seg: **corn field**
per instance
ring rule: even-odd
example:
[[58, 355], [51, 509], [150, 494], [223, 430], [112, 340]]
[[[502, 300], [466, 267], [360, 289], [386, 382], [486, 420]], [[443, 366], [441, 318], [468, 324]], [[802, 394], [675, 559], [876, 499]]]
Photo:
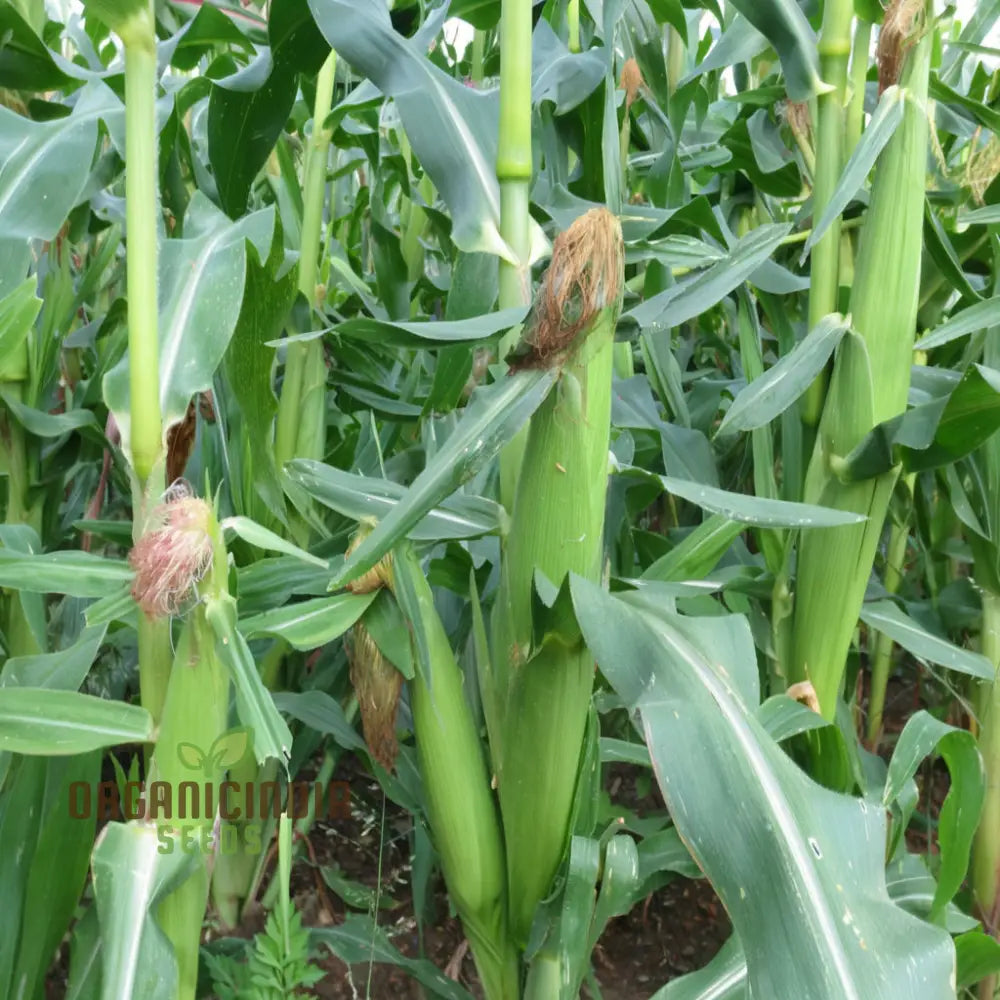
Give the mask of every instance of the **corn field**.
[[[0, 1000], [263, 1000], [416, 996], [449, 1000], [994, 1000], [1000, 987], [1000, 1], [986, 0], [427, 0], [1, 0], [0, 38]], [[707, 912], [722, 935], [710, 948], [696, 942]]]

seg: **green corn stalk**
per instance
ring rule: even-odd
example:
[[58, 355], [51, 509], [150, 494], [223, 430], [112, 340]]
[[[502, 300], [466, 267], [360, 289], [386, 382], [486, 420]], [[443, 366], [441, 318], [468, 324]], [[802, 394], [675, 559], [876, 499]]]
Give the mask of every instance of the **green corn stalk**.
[[[527, 304], [530, 300], [530, 213], [529, 209], [532, 168], [531, 115], [532, 45], [532, 0], [502, 0], [500, 30], [500, 119], [496, 173], [500, 189], [500, 233], [518, 263], [499, 260], [499, 309], [511, 308]], [[521, 431], [503, 450], [500, 457], [500, 500], [508, 510], [512, 507], [525, 444], [525, 432]], [[499, 354], [502, 359], [514, 345], [518, 333], [513, 329], [501, 340]]]
[[[869, 747], [875, 752], [881, 734], [884, 708], [894, 643], [886, 634], [879, 633], [876, 639], [871, 674], [871, 685], [866, 735]], [[892, 524], [886, 558], [886, 566], [883, 583], [887, 592], [896, 594], [902, 581], [907, 544], [909, 539], [909, 520], [908, 509], [905, 516]], [[912, 497], [916, 474], [911, 474], [904, 478], [908, 502]]]
[[[148, 509], [165, 488], [162, 414], [160, 409], [157, 276], [158, 260], [157, 228], [159, 213], [155, 106], [157, 61], [154, 6], [151, 0], [88, 0], [86, 8], [117, 32], [125, 46], [126, 192], [129, 379], [132, 464], [136, 478], [134, 538], [138, 539], [144, 529]], [[138, 627], [138, 652], [141, 702], [156, 721], [160, 719], [171, 667], [169, 622], [140, 615]]]
[[[31, 504], [29, 492], [33, 463], [29, 454], [28, 441], [23, 427], [6, 407], [0, 405], [0, 445], [4, 449], [0, 458], [0, 467], [7, 477], [7, 502], [4, 520], [8, 525], [27, 524], [39, 530], [41, 509]], [[0, 303], [0, 319], [8, 329], [16, 325], [26, 333], [20, 344], [0, 360], [0, 386], [13, 399], [22, 401], [29, 387], [29, 339], [42, 302], [34, 295], [33, 282], [27, 281]], [[24, 610], [19, 592], [10, 591], [4, 600], [4, 622], [7, 645], [6, 656], [32, 655], [41, 652]]]
[[[980, 726], [979, 746], [986, 772], [987, 782], [982, 815], [975, 838], [971, 876], [975, 900], [984, 921], [988, 927], [995, 928], [1000, 906], [1000, 681], [994, 679], [993, 683], [982, 683], [978, 706]], [[1000, 673], [1000, 594], [985, 588], [983, 594], [982, 651]], [[998, 978], [993, 974], [980, 985], [980, 1000], [993, 1000]]]
[[[851, 44], [850, 32], [853, 9], [852, 0], [826, 0], [819, 44], [820, 66], [823, 79], [832, 89], [816, 98], [816, 161], [813, 190], [813, 218], [818, 221], [833, 195], [842, 170], [845, 120], [844, 109]], [[808, 326], [811, 330], [826, 315], [836, 311], [839, 274], [840, 220], [839, 215], [812, 250], [808, 318]], [[826, 374], [821, 374], [810, 387], [801, 404], [802, 418], [808, 426], [814, 426], [819, 419], [826, 387]]]
[[845, 141], [843, 159], [845, 164], [856, 147], [861, 135], [864, 117], [864, 103], [872, 29], [872, 23], [863, 18], [857, 18], [855, 25], [850, 71], [850, 81], [851, 91], [847, 111], [844, 137]]
[[519, 956], [507, 933], [505, 869], [500, 827], [479, 735], [463, 689], [463, 676], [433, 602], [432, 590], [409, 543], [396, 549], [391, 585], [414, 626], [426, 639], [427, 661], [418, 656], [419, 668], [410, 686], [410, 701], [419, 764], [431, 830], [450, 897], [460, 917], [471, 947], [488, 1000], [518, 1000]]
[[857, 512], [868, 517], [864, 523], [803, 533], [799, 543], [793, 631], [792, 681], [811, 680], [824, 716], [833, 720], [847, 656], [898, 471], [897, 467], [872, 480], [853, 482], [840, 478], [844, 459], [874, 426], [905, 411], [913, 351], [922, 244], [922, 218], [928, 144], [927, 101], [931, 38], [930, 26], [919, 16], [908, 45], [901, 84], [907, 94], [903, 121], [878, 160], [869, 210], [862, 232], [851, 300], [854, 330], [839, 346], [803, 493], [806, 502]]
[[[979, 746], [986, 774], [986, 792], [981, 820], [974, 840], [971, 879], [975, 900], [985, 924], [995, 931], [1000, 913], [1000, 547], [995, 540], [1000, 520], [1000, 433], [993, 435], [979, 451], [988, 506], [988, 522], [994, 536], [990, 542], [970, 534], [975, 560], [975, 579], [982, 589], [983, 608], [981, 649], [998, 671], [992, 682], [980, 682], [978, 694]], [[983, 363], [994, 368], [1000, 367], [1000, 327], [994, 327], [987, 332]], [[979, 1000], [992, 1000], [999, 984], [997, 975], [985, 978], [979, 988]]]
[[504, 553], [500, 591], [494, 611], [492, 657], [501, 712], [490, 738], [498, 773], [498, 786], [506, 842], [511, 925], [519, 943], [525, 943], [538, 902], [547, 895], [565, 848], [594, 674], [594, 659], [578, 639], [567, 645], [557, 638], [534, 645], [532, 615], [533, 580], [536, 569], [558, 586], [570, 572], [597, 581], [601, 577], [608, 462], [614, 331], [624, 287], [621, 225], [606, 209], [594, 209], [580, 218], [555, 241], [552, 261], [527, 322], [519, 353], [527, 364], [555, 366], [561, 371], [557, 384], [530, 421], [523, 464]]
[[[295, 457], [321, 458], [325, 438], [326, 370], [321, 339], [315, 338], [305, 343], [288, 344], [284, 380], [280, 395], [275, 436], [275, 456], [279, 469]], [[322, 232], [322, 222], [326, 188], [328, 155], [332, 134], [325, 124], [332, 105], [337, 55], [331, 50], [318, 75], [312, 129], [306, 155], [303, 182], [303, 216], [298, 288], [312, 307], [316, 303], [318, 264]]]

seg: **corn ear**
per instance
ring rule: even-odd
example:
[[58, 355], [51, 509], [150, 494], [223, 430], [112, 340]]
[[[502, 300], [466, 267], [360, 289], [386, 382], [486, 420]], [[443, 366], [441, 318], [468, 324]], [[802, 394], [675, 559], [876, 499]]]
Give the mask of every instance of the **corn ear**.
[[227, 727], [229, 673], [215, 656], [215, 636], [200, 607], [182, 628], [169, 681], [159, 737], [151, 769], [150, 782], [165, 782], [169, 790], [171, 819], [157, 818], [157, 826], [166, 833], [180, 831], [173, 847], [199, 854], [194, 872], [161, 903], [156, 917], [171, 944], [178, 964], [178, 1000], [195, 1000], [201, 927], [207, 903], [212, 852], [201, 849], [212, 833], [215, 817], [199, 808], [197, 816], [180, 817], [181, 783], [192, 783], [197, 801], [203, 808], [208, 797], [217, 804], [222, 772], [206, 758], [203, 771], [190, 766], [196, 761], [181, 759], [185, 744], [202, 751], [209, 759], [211, 746]]
[[537, 905], [548, 894], [566, 845], [594, 674], [594, 659], [579, 640], [569, 646], [557, 639], [532, 647], [532, 598], [535, 569], [557, 585], [571, 572], [595, 581], [600, 580], [607, 481], [614, 333], [623, 287], [623, 246], [619, 222], [607, 209], [596, 209], [579, 218], [554, 244], [552, 261], [535, 303], [515, 363], [558, 366], [562, 376], [531, 420], [504, 558], [500, 592], [494, 612], [492, 658], [502, 705], [499, 734], [491, 733], [506, 843], [511, 928], [520, 944], [526, 941]]
[[[158, 906], [158, 920], [173, 949], [178, 966], [177, 1000], [195, 1000], [201, 928], [207, 903], [214, 850], [212, 840], [224, 767], [216, 742], [227, 730], [230, 674], [215, 652], [215, 633], [207, 619], [204, 603], [190, 611], [179, 635], [164, 702], [163, 713], [147, 785], [147, 813], [161, 832], [160, 841], [198, 856], [193, 872]], [[137, 599], [151, 610], [175, 609], [186, 574], [200, 571], [201, 564], [208, 562], [205, 590], [216, 597], [227, 592], [227, 557], [215, 515], [204, 501], [185, 498], [166, 506], [167, 526], [150, 533], [133, 549]], [[164, 816], [160, 805], [169, 801], [169, 814]], [[165, 789], [163, 798], [153, 793], [157, 787]]]
[[418, 668], [410, 687], [410, 704], [428, 818], [447, 888], [468, 937], [487, 997], [491, 1000], [514, 1000], [518, 997], [518, 955], [508, 940], [505, 903], [505, 869], [499, 822], [477, 727], [465, 696], [462, 674], [434, 604], [431, 588], [409, 543], [396, 550], [392, 573], [393, 587], [420, 640], [416, 645], [425, 649], [425, 656], [417, 655]]
[[854, 333], [845, 337], [838, 349], [831, 382], [805, 484], [805, 502], [861, 513], [868, 518], [861, 524], [804, 532], [799, 544], [794, 614], [794, 652], [790, 681], [812, 681], [825, 717], [833, 719], [850, 645], [899, 468], [867, 481], [845, 483], [837, 475], [837, 466], [874, 426], [905, 411], [909, 386], [919, 291], [923, 209], [928, 143], [927, 103], [931, 29], [918, 15], [904, 44], [907, 53], [901, 84], [907, 94], [903, 120], [877, 162], [870, 203], [861, 238], [851, 298]]

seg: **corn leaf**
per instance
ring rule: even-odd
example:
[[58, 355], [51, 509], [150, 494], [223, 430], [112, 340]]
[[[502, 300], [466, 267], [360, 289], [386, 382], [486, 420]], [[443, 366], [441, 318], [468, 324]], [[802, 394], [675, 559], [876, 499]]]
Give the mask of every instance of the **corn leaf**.
[[365, 612], [376, 596], [376, 592], [359, 595], [347, 593], [321, 597], [277, 608], [243, 619], [239, 623], [239, 629], [245, 636], [270, 635], [281, 638], [297, 649], [305, 651], [316, 649], [344, 634]]
[[153, 720], [143, 707], [75, 692], [48, 688], [0, 687], [0, 750], [24, 754], [53, 755], [77, 754], [122, 743], [142, 743], [151, 740], [153, 732]]
[[[748, 953], [748, 981], [755, 996], [807, 996], [816, 1000], [857, 1000], [887, 993], [953, 999], [954, 949], [948, 934], [909, 915], [889, 900], [883, 866], [884, 813], [872, 804], [832, 792], [814, 783], [781, 751], [753, 715], [759, 698], [757, 660], [749, 628], [742, 618], [728, 630], [729, 656], [720, 656], [720, 618], [685, 619], [629, 597], [614, 597], [579, 579], [573, 579], [573, 596], [581, 627], [604, 675], [629, 707], [639, 711], [660, 786], [679, 832], [718, 892]], [[795, 962], [774, 962], [778, 949], [795, 956]], [[726, 824], [707, 821], [725, 811]]]
[[870, 627], [886, 635], [916, 657], [980, 679], [992, 680], [997, 670], [986, 656], [958, 647], [946, 640], [930, 633], [904, 612], [892, 600], [882, 600], [863, 605], [859, 616]]
[[525, 370], [492, 385], [477, 389], [464, 411], [458, 426], [409, 488], [403, 498], [353, 552], [331, 582], [330, 589], [337, 589], [370, 569], [428, 513], [488, 463], [518, 431], [542, 402], [553, 384], [554, 374], [539, 370]]

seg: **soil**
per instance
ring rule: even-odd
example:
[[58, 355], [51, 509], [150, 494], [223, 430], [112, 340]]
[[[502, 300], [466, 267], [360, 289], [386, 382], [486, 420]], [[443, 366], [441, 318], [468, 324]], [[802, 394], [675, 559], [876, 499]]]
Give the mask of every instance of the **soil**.
[[[305, 926], [322, 927], [341, 922], [348, 908], [322, 879], [321, 869], [334, 867], [344, 879], [380, 892], [380, 923], [397, 949], [409, 958], [426, 958], [459, 982], [478, 1000], [482, 995], [458, 918], [450, 916], [444, 886], [437, 882], [421, 944], [410, 891], [409, 818], [405, 811], [384, 800], [379, 785], [347, 754], [335, 778], [351, 783], [352, 817], [317, 822], [291, 875], [293, 896]], [[732, 932], [729, 917], [707, 881], [677, 877], [607, 927], [593, 954], [593, 969], [604, 1000], [646, 1000], [667, 981], [706, 965]], [[419, 987], [404, 970], [384, 964], [347, 966], [326, 950], [312, 960], [328, 974], [305, 995], [327, 1000], [346, 1000], [423, 997]], [[919, 770], [920, 804], [906, 839], [911, 852], [936, 852], [934, 821], [949, 787], [947, 769], [938, 761]], [[664, 806], [657, 787], [645, 780], [647, 773], [621, 764], [608, 769], [606, 786], [612, 801], [640, 817], [663, 812]], [[878, 750], [887, 760], [906, 719], [925, 703], [923, 692], [910, 681], [904, 684], [893, 680], [887, 696], [885, 730]], [[67, 950], [64, 946], [47, 982], [46, 1000], [61, 1000], [66, 994]], [[250, 938], [264, 927], [259, 906], [231, 936]], [[583, 1000], [596, 1000], [584, 986]], [[922, 828], [919, 815], [930, 818]]]
[[[405, 812], [387, 801], [384, 828], [382, 822], [383, 797], [379, 785], [349, 759], [334, 777], [351, 782], [352, 819], [317, 823], [310, 834], [308, 849], [291, 876], [294, 900], [308, 926], [327, 926], [344, 918], [345, 904], [324, 885], [318, 869], [336, 866], [343, 877], [375, 890], [380, 883], [377, 874], [381, 867], [382, 905], [387, 896], [399, 904], [382, 912], [381, 924], [390, 934], [393, 943], [407, 958], [425, 957], [461, 983], [477, 999], [482, 997], [473, 963], [458, 919], [450, 916], [444, 886], [438, 881], [432, 906], [438, 918], [425, 928], [422, 952], [409, 889], [409, 818]], [[699, 968], [711, 960], [732, 931], [728, 916], [707, 881], [678, 878], [654, 892], [628, 914], [610, 921], [593, 954], [594, 971], [604, 1000], [646, 1000], [666, 981]], [[423, 997], [418, 985], [403, 970], [387, 965], [346, 965], [329, 952], [313, 960], [329, 974], [313, 988], [313, 995], [324, 1000], [342, 1000]], [[608, 770], [607, 784], [612, 800], [641, 816], [665, 811], [657, 788], [640, 797], [635, 779], [637, 769], [617, 764]], [[262, 916], [258, 913], [237, 933], [249, 937], [261, 928]], [[585, 987], [582, 996], [592, 1000]]]

